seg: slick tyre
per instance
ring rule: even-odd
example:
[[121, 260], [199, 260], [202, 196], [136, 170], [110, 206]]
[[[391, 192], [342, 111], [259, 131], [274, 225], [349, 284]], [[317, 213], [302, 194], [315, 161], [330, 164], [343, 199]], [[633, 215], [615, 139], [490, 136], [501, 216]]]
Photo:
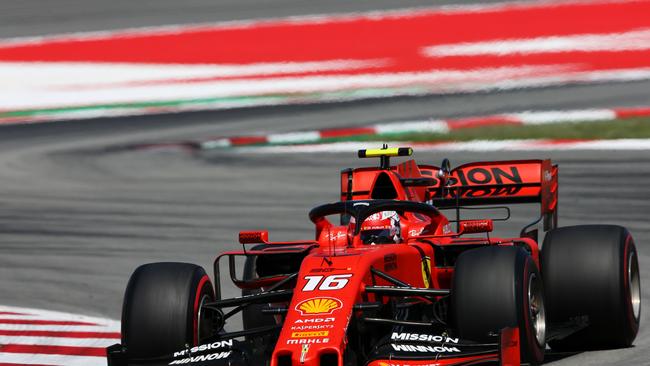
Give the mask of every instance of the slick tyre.
[[545, 316], [543, 296], [542, 278], [534, 261], [523, 249], [515, 247], [484, 247], [463, 252], [457, 260], [453, 279], [451, 297], [451, 316], [459, 337], [480, 342], [495, 342], [494, 335], [499, 333], [504, 327], [519, 327], [521, 360], [533, 364], [538, 364], [543, 361], [545, 345]]
[[623, 227], [610, 225], [587, 225], [557, 228], [549, 232], [544, 239], [541, 256], [541, 266], [545, 289], [548, 322], [554, 324], [566, 323], [578, 318], [588, 319], [587, 327], [565, 338], [549, 342], [550, 346], [555, 350], [576, 351], [591, 349], [604, 349], [630, 346], [638, 333], [641, 308], [641, 291], [638, 258], [633, 239], [629, 232]]
[[122, 315], [122, 344], [126, 347], [129, 358], [147, 358], [168, 356], [189, 346], [198, 345], [201, 339], [211, 335], [211, 323], [203, 317], [200, 304], [214, 300], [214, 291], [211, 283], [203, 268], [192, 264], [168, 262], [170, 263], [153, 263], [140, 266], [133, 273], [128, 283], [124, 299]]

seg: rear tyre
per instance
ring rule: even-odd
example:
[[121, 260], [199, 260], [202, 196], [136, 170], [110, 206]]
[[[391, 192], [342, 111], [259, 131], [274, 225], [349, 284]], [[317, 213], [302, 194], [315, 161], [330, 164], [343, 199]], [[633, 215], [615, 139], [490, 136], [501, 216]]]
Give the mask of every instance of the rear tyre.
[[122, 315], [122, 343], [126, 348], [130, 358], [145, 358], [167, 356], [185, 348], [198, 345], [200, 340], [212, 335], [211, 323], [200, 310], [202, 303], [214, 301], [214, 291], [209, 278], [203, 268], [192, 264], [168, 262], [170, 263], [153, 263], [139, 266], [132, 275], [128, 283], [124, 299]]
[[545, 318], [542, 279], [535, 263], [523, 249], [515, 247], [485, 247], [461, 253], [456, 263], [451, 295], [451, 311], [452, 321], [458, 332], [459, 337], [482, 342], [494, 341], [494, 335], [499, 333], [504, 327], [519, 327], [520, 334], [521, 360], [532, 364], [538, 364], [543, 360], [545, 345]]
[[552, 348], [558, 350], [569, 350], [604, 349], [630, 346], [638, 333], [641, 307], [640, 279], [637, 254], [633, 240], [629, 232], [623, 227], [610, 225], [585, 225], [559, 228], [551, 231], [546, 235], [542, 248], [541, 261], [542, 272], [545, 285], [548, 318], [550, 323], [561, 323], [569, 321], [573, 318], [587, 316], [590, 324], [580, 331], [565, 338], [548, 342]]

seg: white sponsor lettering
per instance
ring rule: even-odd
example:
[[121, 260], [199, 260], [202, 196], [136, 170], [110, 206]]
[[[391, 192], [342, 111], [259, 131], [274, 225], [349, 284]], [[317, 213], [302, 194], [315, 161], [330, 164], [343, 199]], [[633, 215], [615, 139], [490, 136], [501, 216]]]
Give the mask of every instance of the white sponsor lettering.
[[391, 344], [391, 345], [395, 351], [415, 352], [444, 353], [451, 353], [453, 352], [458, 353], [462, 352], [457, 348], [455, 347], [439, 346], [417, 345], [394, 344]]
[[302, 319], [298, 319], [294, 322], [297, 324], [310, 323], [325, 323], [334, 322], [336, 318], [332, 317], [327, 317], [329, 318], [312, 318]]
[[338, 233], [330, 233], [327, 235], [328, 239], [332, 241], [336, 240], [340, 238], [344, 238], [347, 236], [346, 233], [340, 232], [336, 232]]
[[196, 346], [190, 349], [186, 349], [178, 352], [174, 352], [174, 358], [187, 355], [189, 350], [189, 353], [193, 353], [200, 352], [208, 350], [222, 348], [227, 346], [232, 348], [233, 344], [233, 340], [231, 338], [230, 340], [218, 341], [213, 343]]
[[348, 279], [354, 275], [351, 274], [337, 274], [339, 275], [320, 276], [322, 275], [312, 276], [305, 276], [304, 279], [308, 281], [304, 286], [302, 290], [305, 292], [314, 291], [318, 287], [319, 290], [327, 291], [328, 290], [338, 290], [344, 288], [347, 284], [349, 280]]
[[391, 336], [391, 340], [412, 341], [423, 341], [427, 342], [448, 343], [459, 343], [459, 338], [454, 338], [446, 337], [439, 335], [420, 334], [412, 333], [401, 333], [393, 332]]
[[292, 345], [316, 344], [322, 344], [327, 343], [329, 342], [329, 338], [312, 338], [308, 339], [291, 339], [287, 340], [287, 344]]
[[329, 329], [333, 329], [335, 325], [329, 324], [320, 324], [318, 325], [307, 325], [291, 326], [291, 330], [312, 330]]
[[231, 351], [226, 351], [228, 352], [223, 352], [197, 356], [193, 357], [189, 357], [182, 359], [172, 361], [169, 365], [177, 365], [190, 363], [210, 361], [213, 360], [226, 358], [231, 355]]

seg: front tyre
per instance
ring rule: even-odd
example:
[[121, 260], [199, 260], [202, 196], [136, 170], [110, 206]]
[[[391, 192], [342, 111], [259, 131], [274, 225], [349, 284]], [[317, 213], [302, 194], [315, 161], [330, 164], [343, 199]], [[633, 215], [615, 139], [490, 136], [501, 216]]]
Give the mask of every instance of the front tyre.
[[130, 358], [148, 358], [168, 356], [189, 346], [199, 345], [200, 340], [212, 335], [211, 323], [200, 310], [203, 303], [214, 300], [214, 289], [204, 269], [193, 264], [169, 262], [167, 263], [154, 263], [143, 265], [137, 268], [130, 278], [124, 298], [122, 314], [122, 343], [126, 348]]
[[535, 365], [543, 361], [545, 346], [546, 326], [542, 279], [534, 261], [523, 249], [515, 247], [484, 247], [467, 251], [461, 254], [456, 263], [451, 295], [451, 309], [452, 321], [458, 332], [459, 337], [482, 342], [494, 341], [493, 335], [499, 333], [504, 327], [519, 327], [521, 360]]

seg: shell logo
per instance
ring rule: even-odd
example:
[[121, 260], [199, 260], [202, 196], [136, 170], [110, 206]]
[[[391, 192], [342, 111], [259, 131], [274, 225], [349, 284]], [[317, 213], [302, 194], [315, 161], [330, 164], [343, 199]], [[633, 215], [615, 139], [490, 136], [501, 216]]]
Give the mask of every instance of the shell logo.
[[317, 298], [312, 298], [302, 301], [296, 305], [295, 309], [301, 313], [301, 315], [308, 315], [331, 314], [335, 310], [342, 308], [342, 302], [337, 299], [326, 297], [315, 297]]

